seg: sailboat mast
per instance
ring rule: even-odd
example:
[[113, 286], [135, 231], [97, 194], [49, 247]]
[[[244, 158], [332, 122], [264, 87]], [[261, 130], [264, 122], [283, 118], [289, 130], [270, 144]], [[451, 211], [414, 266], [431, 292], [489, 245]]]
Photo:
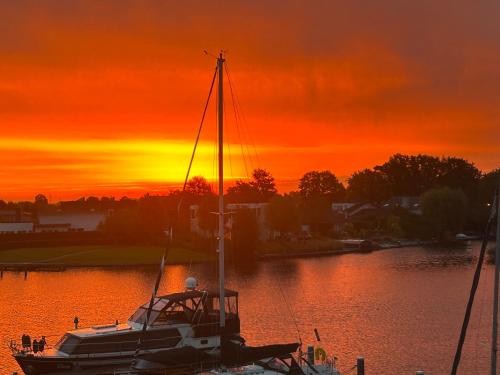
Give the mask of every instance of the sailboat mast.
[[218, 234], [219, 242], [218, 246], [219, 254], [219, 283], [220, 319], [221, 337], [225, 326], [225, 299], [224, 260], [224, 210], [223, 165], [223, 67], [224, 59], [221, 52], [217, 60], [218, 80], [218, 163], [219, 202], [218, 216]]
[[497, 221], [496, 236], [495, 265], [494, 291], [493, 306], [493, 317], [492, 336], [491, 359], [491, 375], [496, 375], [497, 351], [497, 341], [498, 319], [499, 290], [500, 262], [500, 183], [496, 193], [496, 198], [493, 203], [496, 203], [496, 217]]

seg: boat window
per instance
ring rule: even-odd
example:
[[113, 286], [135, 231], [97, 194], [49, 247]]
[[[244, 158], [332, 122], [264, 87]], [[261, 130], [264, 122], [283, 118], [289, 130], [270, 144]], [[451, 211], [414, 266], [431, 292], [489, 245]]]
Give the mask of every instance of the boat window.
[[167, 300], [169, 299], [160, 299], [159, 301], [154, 304], [154, 310], [160, 311], [164, 309], [167, 305], [169, 301]]
[[81, 340], [77, 337], [73, 335], [69, 334], [65, 334], [61, 340], [56, 344], [56, 349], [63, 352], [68, 354], [72, 354], [78, 345], [80, 341]]
[[[237, 297], [230, 296], [232, 297], [226, 297], [225, 309], [226, 313], [229, 313], [238, 314], [238, 304]], [[211, 305], [213, 306], [213, 311], [219, 311], [220, 307], [219, 302], [219, 298], [217, 297], [212, 299], [214, 300], [213, 301]]]
[[140, 323], [141, 321], [139, 320], [144, 319], [147, 309], [143, 307], [138, 308], [136, 311], [129, 319], [129, 321]]
[[189, 310], [185, 310], [184, 307], [178, 304], [174, 304], [168, 309], [162, 311], [157, 314], [154, 320], [151, 320], [153, 325], [159, 325], [168, 324], [174, 322], [190, 322], [191, 318]]
[[226, 300], [226, 304], [225, 308], [226, 312], [234, 314], [238, 314], [238, 302], [236, 297], [227, 297]]
[[[129, 321], [135, 322], [136, 323], [143, 324], [145, 321], [147, 314], [147, 310], [149, 309], [141, 307], [129, 318]], [[154, 322], [157, 317], [160, 313], [159, 311], [152, 310], [151, 313], [150, 317], [149, 322]]]

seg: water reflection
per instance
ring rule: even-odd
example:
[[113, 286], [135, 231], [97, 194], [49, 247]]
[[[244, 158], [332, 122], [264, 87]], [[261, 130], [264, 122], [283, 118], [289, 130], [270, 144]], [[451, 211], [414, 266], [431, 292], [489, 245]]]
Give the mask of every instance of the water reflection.
[[[240, 310], [243, 334], [251, 344], [297, 341], [299, 334], [304, 342], [314, 342], [313, 328], [319, 328], [323, 348], [339, 357], [342, 369], [351, 367], [357, 355], [365, 355], [369, 373], [398, 374], [411, 374], [422, 368], [428, 373], [445, 373], [449, 371], [468, 294], [479, 244], [474, 243], [472, 250], [414, 248], [389, 250], [371, 253], [305, 259], [277, 260], [257, 263], [255, 267], [237, 268], [229, 263], [227, 273], [227, 287], [240, 291]], [[51, 343], [73, 325], [73, 317], [78, 316], [82, 326], [127, 320], [137, 306], [148, 300], [156, 275], [156, 267], [139, 267], [124, 269], [76, 269], [60, 273], [30, 273], [25, 281], [23, 273], [5, 273], [0, 281], [0, 374], [18, 370], [5, 344], [11, 338], [20, 338], [24, 332], [34, 336], [46, 335]], [[489, 354], [492, 266], [485, 266], [463, 356], [463, 373], [487, 373]], [[160, 287], [160, 294], [183, 289], [187, 275], [197, 276], [202, 286], [217, 287], [217, 272], [214, 264], [199, 264], [190, 266], [168, 266]]]

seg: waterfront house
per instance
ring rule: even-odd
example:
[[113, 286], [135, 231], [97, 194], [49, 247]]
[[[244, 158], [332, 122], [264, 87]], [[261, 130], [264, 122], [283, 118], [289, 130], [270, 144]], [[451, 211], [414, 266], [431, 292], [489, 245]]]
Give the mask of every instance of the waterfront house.
[[35, 225], [31, 222], [0, 222], [0, 234], [13, 233], [29, 233], [33, 232], [34, 226]]
[[[258, 231], [259, 240], [264, 241], [269, 239], [271, 235], [271, 230], [267, 220], [267, 207], [268, 203], [232, 203], [226, 205], [226, 212], [229, 213], [228, 217], [226, 221], [226, 227], [229, 234], [233, 225], [233, 216], [230, 214], [235, 213], [239, 210], [247, 210], [253, 214], [256, 220]], [[189, 209], [190, 215], [190, 232], [205, 238], [210, 237], [210, 231], [201, 228], [200, 223], [200, 206], [195, 204], [196, 205], [190, 205]]]
[[35, 228], [35, 232], [50, 232], [73, 231], [96, 231], [100, 223], [105, 220], [106, 214], [101, 212], [86, 212], [64, 213], [58, 212], [56, 213], [40, 213], [38, 216], [38, 222]]

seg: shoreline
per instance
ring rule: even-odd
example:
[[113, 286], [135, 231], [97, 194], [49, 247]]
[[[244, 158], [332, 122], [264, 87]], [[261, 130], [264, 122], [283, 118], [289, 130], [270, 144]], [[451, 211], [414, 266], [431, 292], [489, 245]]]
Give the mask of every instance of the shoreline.
[[[99, 260], [89, 261], [72, 261], [68, 258], [66, 262], [62, 261], [65, 257], [69, 257], [81, 254], [68, 252], [66, 255], [57, 257], [58, 262], [51, 262], [52, 259], [36, 261], [0, 261], [0, 272], [49, 272], [61, 272], [68, 269], [87, 268], [121, 269], [142, 268], [153, 267], [157, 266], [160, 258], [155, 256], [148, 261], [144, 261], [140, 256], [142, 252], [135, 253], [133, 258], [120, 259], [120, 254], [112, 254], [115, 256], [112, 260], [106, 259], [106, 261]], [[282, 252], [278, 253], [257, 254], [256, 260], [261, 261], [281, 259], [306, 258], [336, 256], [351, 254], [369, 254], [378, 251], [393, 249], [400, 249], [418, 246], [432, 246], [439, 245], [440, 241], [402, 241], [399, 243], [387, 243], [371, 248], [367, 249], [348, 247], [338, 249], [314, 251], [301, 251], [285, 253]], [[176, 248], [171, 260], [167, 261], [167, 265], [183, 265], [195, 263], [207, 263], [213, 261], [214, 258], [206, 254], [200, 253], [190, 250], [180, 248]], [[158, 252], [158, 248], [147, 248], [143, 248], [150, 251]], [[28, 251], [35, 251], [39, 248], [22, 249]], [[117, 250], [113, 248], [105, 249], [102, 250], [113, 251]], [[121, 250], [125, 251], [128, 247], [121, 247]], [[138, 251], [134, 246], [131, 250]], [[464, 241], [458, 241], [457, 243], [461, 243]]]

